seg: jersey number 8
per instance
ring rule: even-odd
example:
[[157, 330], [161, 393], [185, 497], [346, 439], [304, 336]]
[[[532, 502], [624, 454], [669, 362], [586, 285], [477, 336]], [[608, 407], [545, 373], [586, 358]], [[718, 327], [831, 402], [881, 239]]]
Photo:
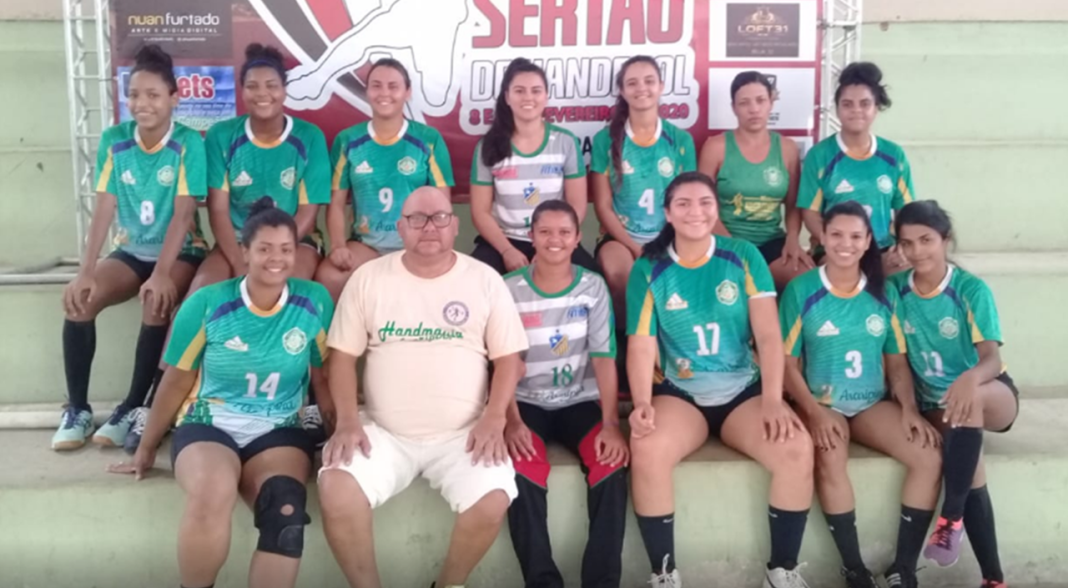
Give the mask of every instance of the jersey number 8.
[[255, 373], [249, 372], [244, 376], [248, 381], [248, 390], [246, 396], [248, 398], [257, 398], [257, 392], [266, 392], [268, 401], [273, 401], [275, 397], [281, 373], [277, 372], [270, 373], [263, 381], [262, 385], [258, 386], [258, 379]]
[[142, 225], [151, 225], [155, 222], [154, 204], [150, 201], [146, 200], [141, 202], [140, 213], [140, 221]]

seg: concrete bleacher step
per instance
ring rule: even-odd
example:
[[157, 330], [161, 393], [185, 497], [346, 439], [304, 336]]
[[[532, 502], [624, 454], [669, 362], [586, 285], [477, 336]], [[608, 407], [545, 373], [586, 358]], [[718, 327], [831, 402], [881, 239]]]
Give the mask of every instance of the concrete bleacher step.
[[[105, 473], [106, 464], [128, 458], [121, 451], [90, 448], [60, 455], [47, 449], [51, 430], [6, 430], [0, 438], [0, 528], [19, 529], [20, 533], [0, 532], [0, 586], [11, 588], [110, 586], [171, 586], [176, 584], [176, 535], [183, 499], [169, 469], [169, 446], [160, 449], [155, 475], [137, 484], [129, 477]], [[1025, 389], [1019, 420], [1009, 434], [986, 436], [989, 484], [996, 508], [1003, 562], [1012, 586], [1066, 586], [1068, 555], [1063, 529], [1068, 528], [1068, 512], [1062, 505], [1068, 474], [1068, 386], [1035, 393]], [[756, 464], [717, 443], [709, 443], [676, 470], [676, 541], [679, 565], [688, 586], [738, 588], [758, 587], [761, 567], [769, 547], [765, 511], [768, 475]], [[442, 499], [421, 480], [375, 513], [375, 539], [378, 560], [387, 588], [411, 588], [428, 586], [444, 555], [453, 519]], [[903, 468], [886, 457], [855, 445], [850, 469], [857, 497], [858, 525], [865, 558], [873, 570], [882, 570], [893, 557]], [[580, 560], [586, 536], [585, 487], [576, 460], [555, 446], [551, 451], [549, 524], [558, 563], [569, 586], [577, 586]], [[812, 510], [801, 559], [809, 563], [804, 573], [813, 588], [839, 588], [838, 557], [818, 509]], [[308, 529], [299, 587], [343, 588], [344, 582], [323, 537], [319, 508], [314, 489], [311, 500], [313, 524]], [[471, 588], [517, 588], [522, 585], [506, 529], [467, 585]], [[256, 540], [250, 513], [241, 505], [234, 516], [232, 548], [217, 588], [244, 587], [248, 562]], [[920, 573], [924, 587], [978, 586], [978, 570], [967, 545], [959, 565], [948, 569], [927, 568]], [[644, 586], [648, 578], [648, 564], [633, 516], [629, 513], [624, 555], [624, 588]]]

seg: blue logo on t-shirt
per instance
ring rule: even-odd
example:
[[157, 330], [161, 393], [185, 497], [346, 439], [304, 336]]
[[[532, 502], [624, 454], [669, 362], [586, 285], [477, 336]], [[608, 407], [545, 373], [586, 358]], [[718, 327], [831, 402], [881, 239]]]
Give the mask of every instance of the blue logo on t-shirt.
[[559, 164], [544, 164], [541, 169], [541, 175], [563, 175], [563, 165]]

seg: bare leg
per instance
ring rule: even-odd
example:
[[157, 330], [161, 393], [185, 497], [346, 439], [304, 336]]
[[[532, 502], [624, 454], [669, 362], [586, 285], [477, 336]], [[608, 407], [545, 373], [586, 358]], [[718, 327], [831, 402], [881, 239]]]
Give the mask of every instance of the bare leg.
[[[272, 476], [288, 476], [302, 482], [306, 481], [310, 468], [310, 460], [305, 452], [294, 447], [276, 447], [258, 454], [247, 462], [244, 466], [241, 479], [241, 494], [246, 503], [253, 509], [263, 483]], [[301, 559], [256, 550], [252, 556], [249, 574], [249, 588], [293, 588], [296, 582]], [[289, 515], [293, 513], [293, 507], [289, 506], [289, 511], [281, 514]]]
[[199, 289], [205, 286], [223, 281], [234, 277], [232, 268], [220, 249], [216, 247], [211, 251], [200, 265], [193, 280], [188, 289], [187, 295], [195, 292]]
[[293, 276], [300, 279], [311, 280], [315, 274], [321, 260], [320, 256], [314, 248], [308, 245], [302, 244], [297, 246], [296, 258], [293, 270]]
[[625, 324], [625, 310], [626, 288], [632, 266], [635, 260], [630, 250], [619, 242], [611, 241], [602, 246], [598, 252], [598, 262], [603, 271], [605, 279], [611, 293], [614, 310], [618, 322], [621, 326]]
[[370, 503], [356, 479], [347, 472], [339, 470], [326, 470], [319, 475], [319, 491], [325, 532], [328, 543], [351, 588], [382, 588], [376, 565], [373, 538], [373, 518]]
[[910, 443], [901, 424], [902, 410], [898, 404], [888, 401], [878, 403], [856, 416], [851, 423], [852, 436], [859, 443], [886, 454], [905, 465], [907, 472], [902, 492], [902, 504], [916, 509], [933, 510], [936, 506], [941, 488], [942, 464], [941, 453], [937, 447], [924, 447], [919, 436]]
[[494, 490], [480, 499], [475, 505], [458, 515], [453, 529], [448, 553], [437, 582], [438, 587], [464, 584], [471, 572], [484, 556], [498, 535], [510, 502], [506, 492], [499, 490]]
[[315, 280], [325, 286], [336, 303], [349, 278], [355, 270], [368, 261], [375, 258], [379, 255], [375, 250], [361, 243], [349, 241], [346, 246], [356, 259], [353, 269], [348, 271], [342, 270], [335, 266], [328, 257], [324, 258], [316, 271]]
[[230, 546], [232, 513], [237, 500], [241, 466], [238, 456], [226, 446], [211, 442], [198, 442], [185, 447], [178, 456], [175, 466], [175, 477], [186, 495], [186, 502], [179, 529], [178, 548], [178, 562], [181, 585], [188, 588], [200, 588], [214, 584], [219, 571], [227, 558]]
[[642, 516], [656, 516], [674, 512], [673, 481], [672, 474], [675, 466], [684, 458], [698, 449], [708, 438], [708, 425], [700, 411], [682, 399], [669, 396], [655, 396], [652, 401], [655, 412], [655, 430], [650, 434], [639, 439], [631, 439], [631, 481], [635, 514]]
[[[839, 428], [846, 434], [846, 440], [837, 440], [835, 448], [816, 448], [814, 453], [815, 463], [815, 485], [823, 511], [829, 514], [846, 513], [855, 510], [855, 495], [848, 472], [849, 423], [843, 415], [827, 408], [820, 408], [838, 422]], [[802, 413], [801, 417], [807, 426], [812, 426]]]
[[796, 267], [791, 263], [787, 262], [784, 257], [781, 257], [769, 263], [769, 268], [771, 271], [776, 288], [781, 292], [790, 281], [796, 277], [804, 273], [809, 269], [799, 262], [796, 262]]

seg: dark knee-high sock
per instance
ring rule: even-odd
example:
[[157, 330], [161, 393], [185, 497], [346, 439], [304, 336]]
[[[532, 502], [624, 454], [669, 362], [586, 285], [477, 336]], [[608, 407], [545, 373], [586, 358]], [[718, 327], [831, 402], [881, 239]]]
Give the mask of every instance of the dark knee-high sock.
[[922, 510], [902, 505], [897, 542], [897, 550], [895, 558], [895, 567], [911, 571], [916, 569], [918, 560], [926, 539], [929, 527], [934, 514], [933, 510]]
[[77, 322], [65, 320], [62, 335], [65, 371], [68, 393], [69, 404], [79, 410], [92, 410], [88, 401], [88, 390], [91, 368], [96, 346], [95, 321]]
[[781, 568], [792, 569], [796, 568], [809, 510], [785, 511], [769, 505], [769, 519], [771, 534], [771, 557], [768, 565], [769, 569]]
[[825, 518], [835, 543], [840, 553], [844, 567], [850, 570], [860, 570], [865, 568], [860, 551], [859, 542], [856, 526], [855, 510], [840, 514], [825, 514]]
[[942, 517], [951, 520], [959, 520], [963, 517], [965, 504], [969, 493], [982, 448], [982, 430], [978, 428], [964, 427], [948, 430], [944, 437], [944, 455], [943, 466], [945, 495], [941, 513]]
[[167, 326], [163, 325], [154, 326], [142, 324], [136, 347], [134, 367], [129, 392], [123, 403], [128, 409], [143, 406], [156, 374], [166, 340]]
[[1004, 582], [998, 549], [994, 513], [986, 484], [982, 487], [971, 490], [966, 501], [964, 513], [964, 526], [982, 572], [983, 579]]
[[654, 573], [669, 573], [675, 569], [674, 550], [674, 513], [650, 517], [637, 515], [638, 526]]
[[157, 366], [148, 395], [146, 397], [144, 404], [145, 407], [151, 408], [165, 371]]

